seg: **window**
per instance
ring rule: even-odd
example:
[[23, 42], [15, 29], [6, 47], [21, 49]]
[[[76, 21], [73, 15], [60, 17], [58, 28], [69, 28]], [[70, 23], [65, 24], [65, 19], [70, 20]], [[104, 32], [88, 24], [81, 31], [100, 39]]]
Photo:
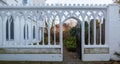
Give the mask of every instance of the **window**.
[[24, 36], [24, 39], [29, 39], [29, 29], [28, 24], [26, 25], [24, 25], [24, 34], [23, 32]]
[[10, 29], [10, 39], [14, 39], [14, 24], [13, 20], [11, 20]]
[[9, 28], [8, 25], [9, 27], [8, 21], [7, 19], [6, 26], [6, 40], [9, 40]]
[[35, 39], [35, 26], [33, 26], [33, 39]]
[[27, 24], [27, 39], [29, 39], [29, 29]]
[[24, 40], [26, 38], [26, 34], [25, 25], [24, 26]]
[[14, 38], [14, 21], [12, 16], [11, 15], [10, 19], [7, 19], [6, 26], [6, 40], [13, 40]]

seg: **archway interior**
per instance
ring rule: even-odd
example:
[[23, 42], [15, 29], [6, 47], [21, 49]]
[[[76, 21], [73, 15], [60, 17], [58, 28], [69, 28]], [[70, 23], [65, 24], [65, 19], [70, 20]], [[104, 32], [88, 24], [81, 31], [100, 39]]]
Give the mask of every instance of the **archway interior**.
[[[82, 38], [83, 40], [82, 35], [82, 33], [83, 21], [80, 20], [74, 17], [72, 17], [65, 19], [65, 21], [64, 21], [62, 26], [63, 32], [63, 42], [65, 46], [68, 50], [69, 51], [73, 51], [77, 52], [77, 56], [81, 59], [82, 57]], [[96, 45], [100, 45], [100, 44], [104, 45], [105, 43], [105, 20], [104, 18], [100, 19], [98, 16], [96, 19], [93, 19], [92, 15], [89, 19], [86, 15], [84, 23], [84, 30], [83, 28], [84, 32], [84, 38], [85, 42], [83, 42], [85, 45], [94, 45], [94, 36], [96, 36], [96, 43], [95, 41]], [[95, 26], [94, 24], [96, 24], [96, 31], [95, 30], [94, 26]], [[97, 33], [95, 35], [94, 32], [95, 32]], [[95, 22], [97, 23], [94, 23]]]
[[[69, 54], [71, 59], [76, 59], [80, 58], [81, 60], [81, 54], [82, 50], [81, 47], [82, 49], [81, 44], [82, 44], [81, 41], [81, 21], [78, 19], [74, 17], [70, 17], [70, 18], [65, 19], [65, 21], [64, 21], [62, 26], [63, 32], [63, 40], [64, 48], [67, 49], [68, 53], [68, 56]], [[66, 51], [63, 52], [66, 53]]]

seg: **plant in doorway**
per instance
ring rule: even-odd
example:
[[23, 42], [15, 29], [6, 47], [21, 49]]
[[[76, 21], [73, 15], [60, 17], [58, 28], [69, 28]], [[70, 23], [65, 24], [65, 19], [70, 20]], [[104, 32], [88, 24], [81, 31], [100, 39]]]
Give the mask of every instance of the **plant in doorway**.
[[64, 43], [68, 51], [70, 51], [75, 52], [76, 50], [76, 37], [69, 37], [68, 39], [64, 40]]
[[71, 28], [70, 32], [69, 30], [70, 35], [66, 40], [65, 38], [64, 43], [68, 51], [70, 51], [75, 52], [76, 50], [76, 36], [75, 35], [76, 31], [76, 27], [72, 27], [74, 28]]

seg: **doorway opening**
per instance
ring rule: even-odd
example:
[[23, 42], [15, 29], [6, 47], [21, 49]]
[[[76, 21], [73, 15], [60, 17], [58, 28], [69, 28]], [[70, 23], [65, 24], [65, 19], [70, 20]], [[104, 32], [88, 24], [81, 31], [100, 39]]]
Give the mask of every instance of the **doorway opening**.
[[82, 48], [81, 43], [82, 45], [81, 40], [81, 21], [79, 19], [72, 17], [71, 17], [67, 19], [63, 22], [62, 28], [63, 30], [63, 45], [64, 49], [63, 47], [64, 51], [63, 50], [64, 53], [64, 59], [76, 59], [77, 60], [82, 59]]

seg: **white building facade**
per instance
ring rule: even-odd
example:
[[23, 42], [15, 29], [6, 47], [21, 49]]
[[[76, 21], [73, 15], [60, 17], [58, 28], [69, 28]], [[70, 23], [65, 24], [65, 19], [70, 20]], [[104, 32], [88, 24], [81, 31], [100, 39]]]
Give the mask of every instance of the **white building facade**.
[[[94, 5], [96, 6], [90, 5], [70, 5], [72, 4], [66, 5], [57, 5], [59, 4], [48, 6], [50, 5], [39, 6], [26, 6], [32, 3], [32, 5], [34, 5], [34, 3], [40, 4], [39, 0], [32, 0], [34, 1], [26, 0], [20, 0], [22, 1], [16, 0], [10, 0], [12, 1], [5, 0], [6, 3], [8, 3], [10, 3], [7, 5], [13, 5], [14, 6], [2, 6], [0, 8], [0, 51], [3, 50], [1, 51], [7, 50], [3, 48], [13, 48], [18, 50], [17, 52], [21, 51], [18, 48], [22, 49], [27, 48], [27, 49], [31, 49], [31, 48], [35, 50], [38, 49], [47, 49], [51, 49], [55, 51], [55, 50], [58, 52], [51, 53], [53, 54], [49, 53], [43, 52], [39, 54], [34, 53], [30, 54], [23, 54], [25, 53], [19, 54], [14, 53], [12, 54], [0, 54], [0, 60], [10, 60], [25, 61], [23, 60], [30, 61], [63, 61], [63, 35], [62, 26], [64, 22], [68, 19], [72, 18], [79, 21], [81, 24], [81, 42], [77, 42], [80, 43], [82, 45], [81, 48], [82, 60], [85, 61], [108, 61], [111, 59], [116, 60], [120, 60], [120, 58], [114, 54], [117, 52], [120, 53], [120, 38], [119, 40], [120, 32], [119, 33], [120, 29], [119, 15], [118, 13], [119, 8], [118, 5], [113, 4], [109, 5]], [[97, 44], [96, 37], [96, 19], [99, 19], [100, 21], [100, 26], [105, 22], [105, 35], [104, 33], [105, 39], [104, 37], [105, 41], [103, 45], [101, 41], [100, 40], [100, 44]], [[94, 30], [93, 28], [94, 34], [94, 40], [92, 43], [94, 44], [91, 44], [90, 39], [91, 38], [90, 31], [88, 32], [89, 36], [88, 44], [85, 44], [85, 21], [88, 21], [89, 25], [89, 29], [90, 27], [90, 23], [93, 18], [94, 22]], [[56, 27], [54, 28], [53, 35], [51, 35], [51, 22], [53, 20], [55, 20], [59, 21], [60, 27], [58, 35], [59, 35], [59, 41], [56, 41]], [[15, 6], [17, 3], [21, 4], [24, 6]], [[102, 28], [100, 28], [100, 34], [102, 34]], [[1, 2], [0, 2], [2, 5], [6, 4], [5, 3]], [[46, 34], [44, 33], [45, 29], [47, 29]], [[42, 0], [43, 4], [42, 2], [43, 5], [45, 1], [43, 0]], [[45, 22], [47, 22], [47, 28]], [[55, 25], [57, 23], [53, 23], [55, 27]], [[100, 35], [101, 40], [102, 40], [102, 35], [101, 37]], [[48, 37], [45, 39], [46, 35]], [[50, 36], [54, 36], [53, 38]], [[54, 39], [53, 40], [53, 41], [50, 40]]]

